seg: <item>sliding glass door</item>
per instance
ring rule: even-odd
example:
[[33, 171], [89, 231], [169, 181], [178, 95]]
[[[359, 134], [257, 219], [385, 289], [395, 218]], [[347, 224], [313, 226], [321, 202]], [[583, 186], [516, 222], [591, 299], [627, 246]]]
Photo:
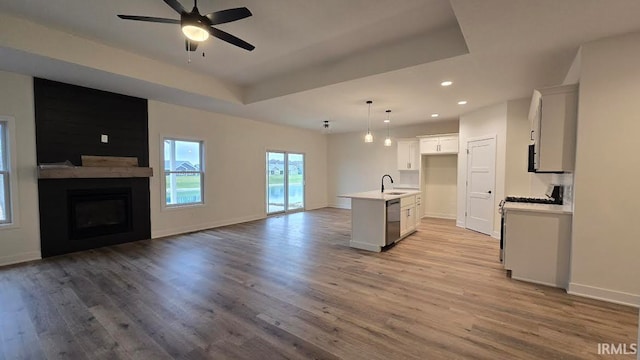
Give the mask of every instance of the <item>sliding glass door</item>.
[[283, 152], [267, 152], [266, 157], [266, 180], [267, 185], [266, 194], [266, 206], [268, 214], [285, 212], [300, 211], [304, 210], [305, 202], [305, 177], [304, 154]]

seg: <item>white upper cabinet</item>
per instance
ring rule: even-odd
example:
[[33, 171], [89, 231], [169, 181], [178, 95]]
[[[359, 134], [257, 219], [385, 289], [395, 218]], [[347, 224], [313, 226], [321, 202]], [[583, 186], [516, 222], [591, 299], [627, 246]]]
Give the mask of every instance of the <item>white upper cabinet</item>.
[[431, 154], [438, 153], [439, 147], [439, 138], [437, 137], [431, 137], [427, 138], [421, 138], [420, 141], [420, 153], [423, 154]]
[[535, 89], [530, 109], [529, 118], [531, 122], [531, 129], [530, 138], [534, 146], [533, 167], [536, 172], [556, 172], [573, 171], [575, 160], [576, 132], [578, 99], [578, 85], [574, 84], [536, 90]]
[[398, 147], [398, 151], [397, 155], [398, 163], [397, 161], [398, 170], [419, 170], [420, 166], [419, 145], [418, 140], [397, 140]]
[[458, 154], [458, 134], [442, 134], [444, 135], [423, 136], [419, 137], [420, 139], [420, 154]]

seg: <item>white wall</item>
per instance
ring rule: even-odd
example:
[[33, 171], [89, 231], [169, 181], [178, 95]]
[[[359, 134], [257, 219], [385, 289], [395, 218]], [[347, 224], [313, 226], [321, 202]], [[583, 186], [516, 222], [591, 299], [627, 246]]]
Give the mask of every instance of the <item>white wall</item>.
[[[151, 214], [152, 238], [203, 229], [265, 217], [265, 152], [270, 149], [306, 153], [306, 209], [313, 209], [327, 206], [327, 138], [321, 133], [281, 126], [153, 101], [149, 101], [149, 128], [150, 164], [154, 169], [155, 175], [151, 180]], [[201, 206], [166, 209], [161, 207], [160, 158], [161, 136], [204, 140], [206, 149], [205, 166], [205, 204]]]
[[460, 116], [460, 152], [458, 156], [458, 186], [457, 225], [461, 227], [465, 227], [466, 191], [467, 155], [465, 150], [467, 146], [467, 142], [471, 139], [486, 136], [496, 136], [496, 158], [494, 204], [494, 219], [493, 236], [499, 239], [500, 229], [500, 218], [498, 212], [498, 204], [504, 198], [505, 190], [506, 135], [507, 128], [507, 102], [491, 106]]
[[396, 180], [400, 178], [397, 168], [397, 145], [395, 138], [411, 138], [416, 136], [446, 133], [456, 133], [458, 129], [458, 121], [453, 121], [428, 122], [422, 125], [408, 126], [395, 128], [391, 128], [391, 136], [394, 141], [393, 146], [386, 148], [383, 144], [385, 134], [379, 133], [374, 133], [374, 143], [364, 143], [364, 132], [332, 134], [328, 135], [328, 153], [327, 157], [328, 179], [328, 202], [331, 207], [350, 208], [350, 199], [337, 198], [338, 195], [371, 190], [379, 189], [382, 175], [389, 174]]
[[637, 155], [640, 130], [640, 109], [638, 100], [640, 96], [640, 32], [593, 42], [583, 45], [581, 55], [580, 94], [578, 116], [571, 268], [570, 292], [625, 303], [640, 305], [640, 237], [637, 226], [639, 215], [640, 156]]
[[0, 227], [0, 265], [3, 265], [36, 259], [40, 258], [40, 234], [38, 210], [38, 195], [36, 171], [35, 121], [33, 95], [33, 82], [31, 77], [0, 71], [0, 115], [10, 116], [15, 119], [17, 167], [18, 191], [14, 210], [18, 216], [18, 225], [9, 227]]
[[423, 216], [450, 219], [456, 219], [457, 211], [457, 166], [458, 155], [424, 155], [422, 159], [423, 183], [424, 193], [422, 201], [423, 207]]

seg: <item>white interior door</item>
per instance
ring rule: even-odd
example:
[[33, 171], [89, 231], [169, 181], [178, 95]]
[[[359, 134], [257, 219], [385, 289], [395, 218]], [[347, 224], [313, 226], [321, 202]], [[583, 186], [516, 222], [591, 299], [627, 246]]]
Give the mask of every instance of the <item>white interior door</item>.
[[467, 145], [468, 152], [467, 157], [467, 181], [466, 204], [466, 228], [483, 233], [488, 235], [492, 235], [494, 216], [495, 174], [496, 139], [494, 137], [485, 139], [469, 141]]

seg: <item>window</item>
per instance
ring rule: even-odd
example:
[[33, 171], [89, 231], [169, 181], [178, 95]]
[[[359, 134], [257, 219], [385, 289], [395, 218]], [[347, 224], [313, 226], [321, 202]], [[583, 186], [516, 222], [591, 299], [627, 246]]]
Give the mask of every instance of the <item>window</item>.
[[4, 224], [8, 224], [12, 222], [12, 209], [10, 189], [11, 175], [11, 166], [9, 153], [10, 149], [9, 142], [9, 124], [7, 120], [0, 118], [0, 225]]
[[299, 153], [279, 152], [268, 152], [266, 154], [266, 182], [267, 186], [266, 193], [266, 204], [267, 214], [271, 214], [284, 212], [303, 211], [305, 204], [305, 184], [304, 161], [304, 154]]
[[203, 153], [203, 142], [165, 138], [163, 142], [165, 193], [165, 206], [179, 206], [203, 203], [203, 184], [204, 176]]

